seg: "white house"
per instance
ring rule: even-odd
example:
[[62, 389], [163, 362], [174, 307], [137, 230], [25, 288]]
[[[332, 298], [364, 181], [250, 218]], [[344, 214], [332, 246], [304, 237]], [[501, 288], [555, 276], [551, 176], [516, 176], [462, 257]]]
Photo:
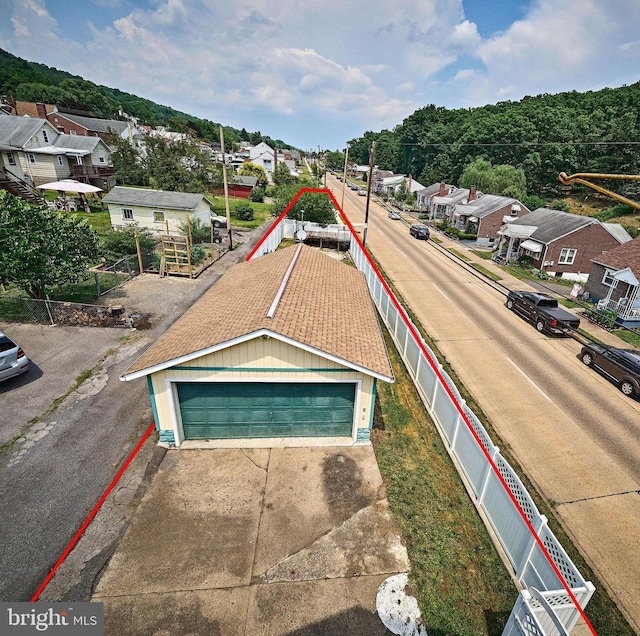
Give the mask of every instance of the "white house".
[[133, 224], [140, 228], [145, 228], [157, 234], [181, 234], [180, 225], [185, 222], [188, 216], [191, 220], [198, 218], [208, 226], [211, 218], [211, 201], [201, 194], [163, 191], [115, 186], [102, 200], [108, 205], [112, 229], [121, 228]]

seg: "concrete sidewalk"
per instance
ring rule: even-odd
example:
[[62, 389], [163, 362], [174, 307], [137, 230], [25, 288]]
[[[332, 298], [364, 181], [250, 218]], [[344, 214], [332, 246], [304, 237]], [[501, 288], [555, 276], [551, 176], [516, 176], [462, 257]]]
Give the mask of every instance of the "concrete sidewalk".
[[410, 569], [407, 553], [391, 515], [373, 449], [369, 446], [346, 448], [299, 448], [168, 451], [132, 522], [98, 584], [92, 600], [104, 602], [106, 634], [136, 635], [161, 633], [180, 634], [269, 635], [344, 634], [375, 636], [389, 633], [376, 615], [375, 604], [377, 589], [387, 577]]

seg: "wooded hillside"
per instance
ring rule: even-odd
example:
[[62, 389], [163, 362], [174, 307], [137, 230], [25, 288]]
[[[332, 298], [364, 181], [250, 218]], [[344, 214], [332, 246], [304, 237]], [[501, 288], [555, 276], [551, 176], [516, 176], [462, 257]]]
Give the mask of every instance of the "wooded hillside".
[[[632, 174], [640, 173], [640, 82], [629, 86], [584, 93], [570, 92], [553, 95], [547, 94], [525, 98], [518, 102], [506, 102], [470, 109], [450, 109], [429, 105], [415, 112], [392, 130], [369, 132], [350, 142], [349, 158], [367, 165], [372, 140], [376, 140], [376, 163], [381, 168], [411, 175], [425, 185], [443, 180], [456, 185], [466, 165], [479, 158], [487, 159], [494, 165], [508, 164], [524, 170], [529, 194], [548, 196], [561, 191], [557, 173], [590, 172]], [[618, 182], [612, 189], [635, 200], [640, 200], [640, 184], [636, 182]]]
[[[119, 109], [137, 118], [141, 123], [153, 126], [162, 125], [179, 132], [191, 131], [198, 137], [208, 141], [219, 140], [219, 124], [192, 116], [174, 109], [117, 89], [95, 84], [80, 77], [45, 65], [27, 61], [0, 49], [0, 96], [18, 101], [41, 102], [55, 105], [62, 111], [108, 119], [118, 119]], [[230, 144], [245, 140], [255, 144], [264, 141], [272, 147], [290, 148], [285, 142], [262, 135], [259, 131], [251, 133], [224, 125], [225, 142]]]

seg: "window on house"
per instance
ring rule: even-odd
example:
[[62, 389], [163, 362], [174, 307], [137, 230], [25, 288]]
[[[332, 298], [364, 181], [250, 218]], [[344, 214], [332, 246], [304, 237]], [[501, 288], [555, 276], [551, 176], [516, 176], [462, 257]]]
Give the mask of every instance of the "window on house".
[[100, 156], [99, 159], [99, 163], [105, 163], [105, 158], [102, 156]]
[[576, 256], [577, 250], [573, 248], [563, 248], [559, 257], [558, 264], [562, 265], [565, 264], [569, 265], [573, 264]]
[[28, 155], [29, 162], [34, 164], [36, 163], [36, 159], [34, 154], [30, 153]]
[[48, 135], [46, 130], [44, 130], [42, 131], [44, 142], [47, 143], [49, 142]]
[[125, 220], [134, 220], [134, 214], [132, 209], [126, 208], [122, 208], [122, 218]]
[[72, 129], [72, 130], [69, 131], [69, 134], [72, 135], [77, 135], [77, 131], [76, 131]]
[[153, 218], [154, 222], [164, 222], [165, 220], [165, 215], [164, 211], [153, 211]]
[[59, 166], [60, 165], [61, 166], [63, 165], [63, 161], [62, 156], [58, 156], [57, 158]]
[[15, 156], [13, 152], [9, 152], [7, 153], [8, 161], [9, 165], [15, 166], [16, 164], [16, 160]]
[[606, 268], [602, 281], [603, 284], [610, 287], [613, 285], [614, 279], [613, 277], [617, 270], [607, 269]]
[[513, 204], [510, 211], [511, 215], [517, 217], [521, 210], [521, 209], [520, 205], [514, 204]]

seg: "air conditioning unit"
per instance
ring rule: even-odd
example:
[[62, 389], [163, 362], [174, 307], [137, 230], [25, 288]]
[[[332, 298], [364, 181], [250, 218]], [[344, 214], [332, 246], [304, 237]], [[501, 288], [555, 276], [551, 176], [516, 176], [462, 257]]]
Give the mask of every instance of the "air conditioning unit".
[[554, 265], [554, 261], [544, 261], [543, 263], [543, 267], [553, 266]]

